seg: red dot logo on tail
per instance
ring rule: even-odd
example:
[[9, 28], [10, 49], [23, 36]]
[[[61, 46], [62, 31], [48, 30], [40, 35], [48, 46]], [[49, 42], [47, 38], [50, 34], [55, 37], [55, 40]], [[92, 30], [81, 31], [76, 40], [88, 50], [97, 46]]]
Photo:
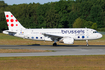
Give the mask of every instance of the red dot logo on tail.
[[10, 16], [13, 17], [13, 15]]
[[15, 25], [18, 26], [18, 24]]
[[9, 22], [9, 19], [5, 20], [8, 22]]
[[12, 19], [9, 21], [13, 22], [15, 20]]
[[15, 21], [18, 22], [17, 18]]
[[15, 26], [13, 25], [15, 24], [11, 24], [11, 27]]
[[10, 15], [6, 15], [7, 19], [9, 16]]

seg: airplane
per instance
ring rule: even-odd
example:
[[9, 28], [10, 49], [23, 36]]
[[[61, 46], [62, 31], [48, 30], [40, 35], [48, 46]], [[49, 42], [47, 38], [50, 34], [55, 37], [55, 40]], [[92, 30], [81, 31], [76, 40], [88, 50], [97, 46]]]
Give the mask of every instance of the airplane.
[[28, 29], [22, 26], [20, 23], [13, 15], [10, 11], [4, 11], [4, 12], [6, 19], [8, 27], [8, 30], [4, 30], [3, 32], [4, 34], [8, 34], [14, 36], [26, 39], [36, 40], [47, 41], [54, 41], [53, 46], [57, 46], [57, 43], [55, 42], [59, 41], [60, 43], [69, 44], [74, 44], [74, 41], [77, 40], [86, 40], [87, 45], [86, 43], [87, 47], [88, 45], [88, 40], [92, 40], [101, 38], [102, 36], [102, 34], [98, 33], [96, 30], [88, 28], [48, 28], [44, 29], [46, 28], [34, 29]]

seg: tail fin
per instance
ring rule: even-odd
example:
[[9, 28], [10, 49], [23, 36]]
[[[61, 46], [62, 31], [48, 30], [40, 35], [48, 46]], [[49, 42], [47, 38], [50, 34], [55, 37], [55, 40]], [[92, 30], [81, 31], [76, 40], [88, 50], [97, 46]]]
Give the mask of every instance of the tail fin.
[[9, 30], [9, 31], [13, 31], [23, 29], [25, 29], [19, 22], [12, 14], [11, 12], [7, 11], [3, 12], [5, 13], [5, 15], [7, 23]]

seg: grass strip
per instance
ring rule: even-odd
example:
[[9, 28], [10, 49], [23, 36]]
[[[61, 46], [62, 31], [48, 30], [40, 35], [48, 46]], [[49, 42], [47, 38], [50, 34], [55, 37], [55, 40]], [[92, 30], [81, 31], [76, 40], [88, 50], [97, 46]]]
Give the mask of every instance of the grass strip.
[[80, 55], [78, 56], [48, 56], [32, 57], [1, 57], [0, 60], [0, 69], [3, 70], [105, 70], [105, 55], [86, 55], [82, 56]]

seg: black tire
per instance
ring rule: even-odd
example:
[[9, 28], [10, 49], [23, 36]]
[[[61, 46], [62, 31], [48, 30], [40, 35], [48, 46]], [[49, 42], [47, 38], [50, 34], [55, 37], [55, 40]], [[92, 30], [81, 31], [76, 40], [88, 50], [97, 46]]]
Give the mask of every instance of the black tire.
[[57, 43], [53, 43], [53, 46], [57, 46]]

